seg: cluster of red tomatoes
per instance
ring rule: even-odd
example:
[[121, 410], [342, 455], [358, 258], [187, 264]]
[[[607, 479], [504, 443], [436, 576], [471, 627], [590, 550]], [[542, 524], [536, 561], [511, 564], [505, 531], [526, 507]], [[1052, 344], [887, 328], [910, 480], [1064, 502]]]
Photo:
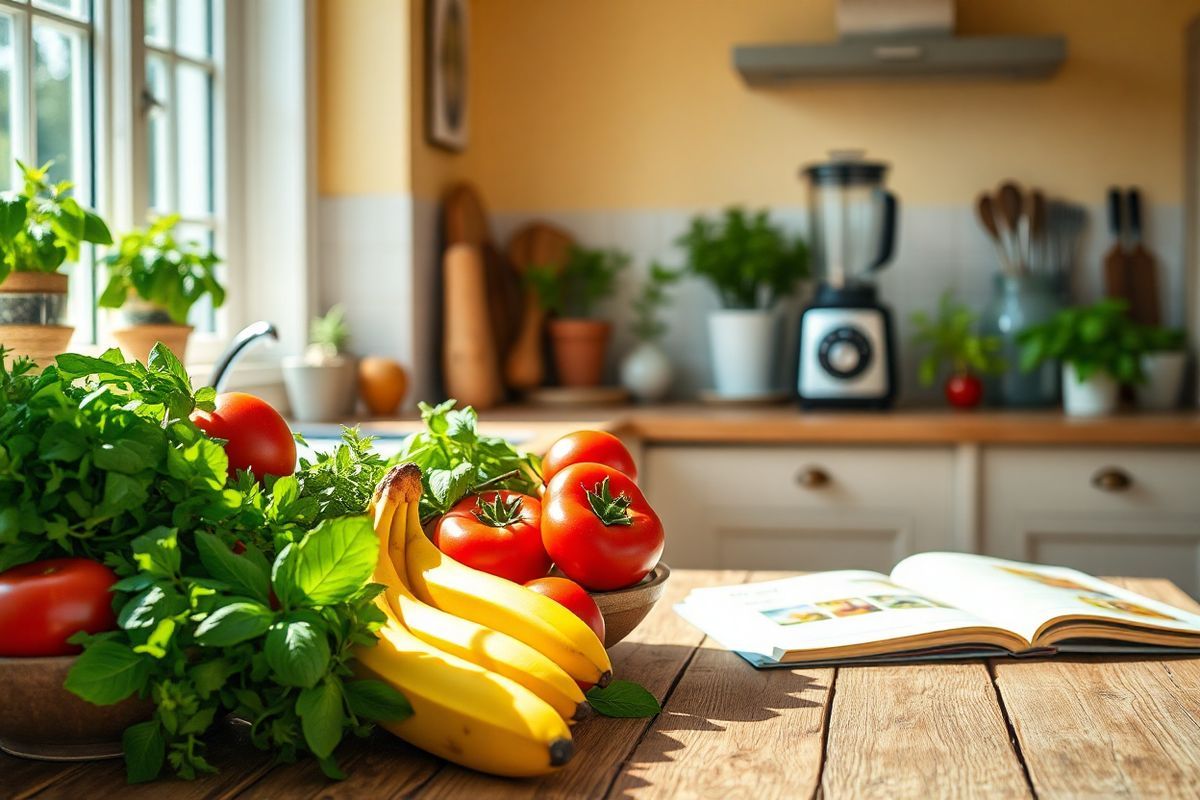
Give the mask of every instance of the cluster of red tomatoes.
[[[540, 498], [508, 491], [490, 491], [467, 497], [436, 522], [432, 540], [447, 555], [474, 568], [520, 583], [555, 599], [589, 623], [603, 641], [603, 619], [588, 591], [609, 591], [630, 586], [644, 579], [656, 566], [664, 548], [663, 525], [636, 484], [637, 468], [629, 451], [614, 435], [598, 431], [580, 431], [566, 435], [552, 445], [542, 462], [545, 485]], [[566, 577], [546, 576], [552, 565]]]

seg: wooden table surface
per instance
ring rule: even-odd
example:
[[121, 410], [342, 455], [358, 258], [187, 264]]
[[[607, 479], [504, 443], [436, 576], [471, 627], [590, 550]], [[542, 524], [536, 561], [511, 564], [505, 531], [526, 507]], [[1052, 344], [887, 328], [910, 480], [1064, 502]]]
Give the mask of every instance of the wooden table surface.
[[[339, 754], [348, 780], [329, 783], [314, 764], [276, 765], [229, 732], [213, 741], [210, 754], [221, 773], [188, 783], [172, 780], [131, 787], [124, 784], [121, 762], [61, 765], [0, 756], [0, 797], [125, 798], [420, 798], [645, 797], [787, 798], [1020, 797], [1195, 797], [1200, 789], [1200, 658], [1079, 658], [756, 671], [673, 614], [671, 606], [695, 587], [778, 577], [780, 573], [681, 571], [674, 572], [666, 595], [639, 630], [612, 651], [616, 674], [643, 683], [663, 701], [664, 713], [652, 720], [594, 719], [575, 727], [577, 755], [565, 769], [550, 778], [517, 781], [488, 777], [444, 763], [382, 733], [344, 745]], [[1200, 607], [1166, 580], [1112, 579], [1126, 587], [1193, 611]]]

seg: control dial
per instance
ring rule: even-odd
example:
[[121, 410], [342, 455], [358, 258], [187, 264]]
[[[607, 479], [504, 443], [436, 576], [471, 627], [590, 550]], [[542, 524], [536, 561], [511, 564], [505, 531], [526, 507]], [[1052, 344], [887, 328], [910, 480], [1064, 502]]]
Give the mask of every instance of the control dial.
[[818, 360], [823, 369], [833, 376], [843, 379], [852, 379], [867, 369], [871, 362], [873, 355], [871, 343], [859, 329], [851, 326], [841, 326], [828, 333], [818, 344]]

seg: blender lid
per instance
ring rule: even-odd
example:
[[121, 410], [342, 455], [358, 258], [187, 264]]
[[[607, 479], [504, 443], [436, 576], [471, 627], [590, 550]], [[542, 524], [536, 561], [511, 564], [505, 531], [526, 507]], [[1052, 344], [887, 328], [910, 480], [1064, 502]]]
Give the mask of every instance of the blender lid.
[[889, 165], [885, 163], [861, 160], [864, 152], [860, 150], [841, 150], [830, 152], [830, 157], [828, 161], [807, 165], [801, 169], [801, 174], [818, 185], [844, 185], [881, 183]]

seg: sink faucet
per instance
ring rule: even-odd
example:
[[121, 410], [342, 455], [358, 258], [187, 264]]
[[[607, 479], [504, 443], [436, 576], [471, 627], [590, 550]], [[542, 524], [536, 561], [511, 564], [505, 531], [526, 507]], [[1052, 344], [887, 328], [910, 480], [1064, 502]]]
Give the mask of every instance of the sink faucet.
[[277, 342], [279, 338], [277, 329], [272, 323], [265, 321], [257, 321], [243, 328], [234, 338], [229, 347], [221, 357], [214, 369], [209, 383], [215, 390], [220, 391], [230, 369], [235, 361], [250, 344], [263, 337], [268, 337]]

